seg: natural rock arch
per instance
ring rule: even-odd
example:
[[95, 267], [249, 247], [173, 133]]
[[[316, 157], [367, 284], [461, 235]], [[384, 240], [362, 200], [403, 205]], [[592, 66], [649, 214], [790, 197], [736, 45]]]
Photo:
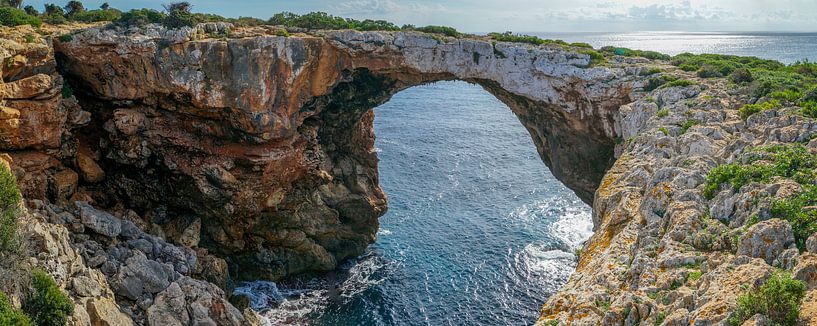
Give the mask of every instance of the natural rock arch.
[[257, 34], [226, 40], [204, 39], [200, 29], [173, 32], [153, 27], [131, 36], [116, 28], [95, 28], [76, 34], [71, 41], [55, 44], [60, 67], [77, 90], [84, 109], [93, 112], [93, 123], [78, 136], [80, 152], [96, 153], [108, 176], [103, 183], [86, 185], [102, 203], [123, 201], [161, 225], [168, 234], [180, 234], [199, 217], [201, 221], [201, 245], [225, 257], [231, 264], [233, 277], [241, 279], [278, 279], [295, 273], [333, 269], [341, 260], [359, 255], [375, 238], [379, 218], [387, 210], [387, 200], [378, 183], [377, 158], [373, 150], [372, 109], [402, 89], [440, 80], [462, 80], [479, 84], [510, 107], [530, 133], [541, 156], [556, 177], [589, 203], [606, 170], [612, 165], [617, 134], [615, 124], [619, 106], [631, 102], [633, 90], [643, 85], [637, 66], [618, 61], [604, 67], [591, 67], [591, 56], [569, 48], [492, 42], [476, 39], [446, 39], [421, 33], [334, 31], [315, 36], [281, 37]]

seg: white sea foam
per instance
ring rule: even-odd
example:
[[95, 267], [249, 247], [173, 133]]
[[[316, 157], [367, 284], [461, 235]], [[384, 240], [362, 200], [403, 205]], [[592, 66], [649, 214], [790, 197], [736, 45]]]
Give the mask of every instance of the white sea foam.
[[560, 215], [559, 219], [550, 226], [550, 233], [572, 249], [574, 250], [580, 247], [582, 243], [592, 236], [593, 230], [593, 224], [590, 209], [586, 208], [571, 207], [566, 209], [564, 213]]

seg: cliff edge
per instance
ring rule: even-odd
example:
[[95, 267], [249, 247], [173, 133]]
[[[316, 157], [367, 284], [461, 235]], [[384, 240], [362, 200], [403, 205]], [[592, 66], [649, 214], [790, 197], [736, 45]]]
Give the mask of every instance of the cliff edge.
[[[191, 28], [84, 26], [30, 45], [9, 36], [2, 45], [3, 71], [2, 145], [26, 198], [47, 224], [63, 225], [72, 231], [71, 243], [91, 270], [102, 271], [127, 318], [155, 324], [173, 316], [173, 301], [228, 307], [207, 316], [220, 323], [243, 323], [254, 318], [250, 312], [239, 313], [219, 290], [236, 280], [279, 279], [293, 274], [333, 270], [344, 259], [358, 256], [375, 238], [379, 218], [387, 211], [387, 197], [379, 187], [371, 110], [405, 88], [442, 80], [463, 80], [481, 85], [510, 107], [530, 134], [544, 163], [560, 181], [593, 207], [595, 233], [582, 250], [575, 275], [543, 307], [539, 324], [723, 324], [738, 314], [738, 297], [785, 270], [807, 287], [799, 317], [804, 323], [817, 318], [817, 237], [810, 225], [788, 216], [779, 198], [801, 198], [814, 178], [817, 125], [800, 107], [805, 99], [773, 99], [731, 79], [686, 72], [667, 61], [612, 54], [605, 57], [586, 47], [557, 44], [535, 45], [492, 41], [486, 38], [456, 38], [416, 32], [319, 31], [277, 37], [276, 27], [234, 28], [229, 24], [210, 23]], [[202, 300], [197, 291], [211, 293]], [[140, 270], [155, 270], [145, 277]]]

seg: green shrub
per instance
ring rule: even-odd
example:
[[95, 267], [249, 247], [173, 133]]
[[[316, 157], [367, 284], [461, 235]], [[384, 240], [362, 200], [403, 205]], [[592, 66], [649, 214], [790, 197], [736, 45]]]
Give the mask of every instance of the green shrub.
[[66, 324], [68, 318], [73, 312], [74, 306], [71, 300], [60, 289], [50, 275], [39, 269], [32, 270], [32, 279], [33, 293], [26, 300], [24, 304], [23, 309], [31, 318], [34, 323], [41, 326], [61, 326]]
[[772, 204], [771, 209], [772, 216], [786, 220], [791, 224], [794, 233], [796, 245], [803, 251], [805, 248], [805, 243], [809, 236], [817, 232], [817, 212], [811, 209], [806, 209], [806, 207], [811, 207], [817, 205], [817, 188], [812, 185], [806, 185], [803, 192], [788, 198], [775, 199]]
[[229, 19], [229, 21], [238, 27], [260, 26], [266, 24], [266, 21], [257, 18], [251, 17], [240, 17], [236, 19]]
[[652, 51], [648, 51], [636, 50], [620, 47], [605, 46], [600, 49], [600, 51], [617, 55], [629, 57], [642, 57], [653, 60], [667, 60], [671, 58], [670, 56], [658, 52]]
[[31, 34], [26, 34], [24, 37], [26, 43], [31, 43], [35, 42], [36, 38], [35, 35]]
[[53, 14], [45, 14], [40, 17], [42, 21], [48, 24], [56, 25], [63, 24], [67, 22], [67, 20], [63, 15]]
[[[744, 185], [753, 182], [767, 182], [774, 176], [778, 176], [791, 179], [802, 184], [808, 184], [817, 178], [817, 155], [811, 154], [809, 150], [801, 144], [783, 146], [764, 146], [753, 149], [746, 162], [723, 165], [714, 168], [708, 175], [704, 190], [704, 196], [708, 199], [713, 198], [720, 189], [720, 184], [730, 183], [736, 192]], [[769, 163], [755, 163], [762, 160]]]
[[701, 78], [717, 78], [725, 76], [717, 69], [717, 68], [707, 64], [704, 64], [697, 72], [697, 76]]
[[659, 131], [661, 131], [664, 135], [665, 136], [669, 136], [669, 130], [665, 127], [659, 127]]
[[18, 310], [13, 307], [4, 293], [0, 291], [0, 325], [19, 326], [27, 326], [31, 325], [31, 321], [22, 311]]
[[147, 24], [156, 23], [162, 23], [165, 19], [167, 15], [163, 13], [156, 10], [144, 8], [142, 9], [133, 9], [127, 12], [123, 13], [119, 19], [115, 22], [125, 25], [132, 26], [142, 26]]
[[817, 206], [817, 187], [813, 182], [817, 177], [817, 154], [813, 154], [802, 143], [782, 146], [764, 146], [753, 149], [748, 153], [745, 162], [722, 165], [711, 170], [707, 178], [704, 188], [704, 196], [708, 199], [712, 199], [719, 191], [722, 184], [730, 184], [736, 192], [743, 186], [751, 182], [768, 183], [774, 177], [787, 178], [801, 185], [803, 190], [795, 195], [785, 198], [775, 198], [772, 202], [770, 209], [772, 217], [778, 218], [788, 221], [791, 225], [794, 233], [796, 245], [802, 250], [808, 237], [817, 232], [817, 210], [807, 208]]
[[699, 122], [695, 120], [687, 120], [681, 127], [680, 133], [683, 134], [685, 134], [691, 127], [699, 124]]
[[15, 178], [10, 170], [0, 165], [0, 253], [16, 252], [19, 247], [19, 240], [17, 235], [19, 207], [22, 198], [17, 186]]
[[607, 62], [606, 57], [605, 59], [604, 55], [597, 51], [590, 49], [586, 49], [584, 50], [578, 51], [583, 54], [589, 55], [590, 59], [590, 66], [595, 66], [603, 64]]
[[37, 17], [29, 15], [23, 10], [12, 7], [0, 7], [0, 25], [13, 27], [14, 26], [24, 25], [28, 24], [34, 27], [38, 27], [42, 25], [41, 19]]
[[203, 21], [201, 21], [198, 17], [192, 13], [188, 11], [178, 10], [174, 10], [169, 12], [169, 13], [162, 22], [162, 26], [173, 29], [185, 27], [192, 27]]
[[744, 120], [748, 119], [753, 114], [768, 110], [780, 108], [782, 106], [779, 100], [771, 100], [765, 102], [753, 104], [747, 104], [741, 107], [739, 110], [740, 117]]
[[799, 100], [803, 96], [802, 92], [796, 90], [788, 89], [783, 91], [776, 91], [768, 94], [769, 97], [776, 100], [791, 102], [795, 102]]
[[454, 37], [460, 37], [462, 34], [455, 29], [451, 27], [442, 26], [428, 25], [430, 26], [418, 27], [414, 29], [417, 31], [428, 33], [442, 34], [447, 36]]
[[734, 83], [738, 84], [742, 84], [751, 82], [754, 80], [751, 73], [748, 69], [744, 68], [737, 68], [729, 75], [729, 79]]
[[32, 16], [39, 16], [40, 14], [38, 10], [32, 6], [30, 5], [28, 5], [24, 7], [24, 11], [28, 14]]
[[676, 79], [660, 86], [660, 88], [681, 87], [686, 87], [696, 85], [698, 84], [693, 81], [692, 81], [684, 79]]
[[801, 110], [801, 114], [802, 114], [807, 117], [817, 119], [817, 102], [813, 101], [808, 101], [800, 104]]
[[650, 78], [647, 85], [644, 87], [644, 91], [652, 91], [656, 89], [669, 82], [677, 80], [679, 78], [671, 75], [658, 75], [660, 76]]
[[[560, 40], [542, 39], [538, 37], [534, 36], [527, 35], [521, 34], [515, 34], [509, 31], [504, 33], [489, 33], [488, 36], [497, 41], [501, 42], [522, 43], [526, 43], [536, 45], [550, 44], [554, 44], [564, 46], [570, 46], [566, 41]], [[592, 49], [592, 46], [589, 48]]]
[[279, 36], [285, 37], [289, 37], [290, 35], [286, 29], [279, 29], [276, 31], [276, 35]]
[[84, 11], [74, 14], [72, 18], [73, 20], [87, 23], [94, 22], [104, 22], [108, 21], [112, 22], [120, 19], [122, 15], [121, 11], [114, 9], [109, 9], [105, 10], [101, 9], [96, 10]]
[[659, 118], [663, 118], [669, 115], [669, 110], [667, 107], [656, 112], [656, 116]]
[[642, 70], [640, 74], [642, 76], [647, 76], [657, 74], [662, 72], [663, 71], [659, 68], [655, 67], [644, 70]]
[[797, 325], [800, 308], [801, 303], [806, 291], [806, 287], [804, 283], [798, 280], [792, 279], [791, 275], [784, 272], [777, 272], [765, 281], [763, 285], [756, 289], [752, 290], [738, 297], [738, 308], [729, 319], [730, 325], [740, 325], [747, 320], [756, 314], [762, 314], [769, 318], [773, 325], [792, 326]]
[[415, 29], [413, 25], [406, 25], [402, 28], [390, 22], [383, 20], [372, 20], [368, 19], [362, 21], [334, 16], [323, 12], [312, 12], [304, 15], [300, 15], [289, 12], [284, 12], [273, 15], [267, 22], [268, 24], [311, 29], [325, 29], [329, 30], [352, 29], [363, 31], [397, 31], [402, 29], [409, 30]]
[[58, 40], [61, 42], [69, 42], [73, 40], [73, 36], [70, 34], [63, 34], [58, 37]]
[[572, 47], [576, 47], [589, 49], [593, 49], [593, 46], [587, 43], [581, 42], [576, 42], [568, 44]]

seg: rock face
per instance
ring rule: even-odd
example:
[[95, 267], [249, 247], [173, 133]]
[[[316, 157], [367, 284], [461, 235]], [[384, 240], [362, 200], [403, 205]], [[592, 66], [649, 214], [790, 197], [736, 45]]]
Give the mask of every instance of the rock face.
[[84, 108], [93, 112], [96, 125], [80, 138], [103, 137], [91, 152], [102, 152], [106, 181], [98, 185], [97, 201], [120, 201], [146, 212], [159, 210], [171, 218], [190, 214], [201, 217], [201, 245], [226, 257], [235, 269], [234, 277], [277, 279], [295, 273], [333, 269], [341, 260], [356, 256], [375, 239], [379, 218], [387, 209], [386, 196], [379, 187], [372, 123], [373, 108], [405, 88], [434, 81], [459, 79], [480, 84], [510, 106], [530, 132], [543, 159], [556, 176], [588, 203], [613, 158], [615, 113], [620, 105], [631, 102], [630, 93], [643, 82], [636, 66], [619, 62], [609, 67], [590, 67], [590, 55], [557, 47], [537, 47], [469, 39], [440, 40], [423, 33], [333, 31], [315, 36], [281, 37], [262, 33], [225, 41], [201, 38], [200, 28], [170, 31], [154, 26], [142, 31], [103, 27], [81, 31], [69, 42], [55, 44], [60, 65], [75, 86]]
[[[542, 158], [557, 177], [593, 207], [594, 235], [584, 246], [574, 276], [543, 306], [538, 324], [600, 325], [709, 325], [726, 323], [745, 287], [758, 287], [778, 268], [787, 270], [809, 287], [800, 311], [803, 322], [815, 321], [817, 234], [796, 246], [790, 222], [770, 218], [771, 199], [789, 197], [803, 189], [798, 183], [779, 178], [723, 189], [710, 200], [702, 195], [708, 172], [718, 165], [744, 160], [755, 146], [797, 142], [817, 153], [817, 124], [791, 106], [757, 113], [743, 122], [736, 109], [750, 99], [729, 87], [725, 79], [702, 79], [662, 62], [612, 56], [604, 66], [591, 66], [591, 57], [579, 48], [500, 43], [478, 38], [443, 38], [420, 33], [335, 31], [280, 37], [267, 27], [231, 31], [228, 23], [170, 30], [155, 26], [127, 30], [109, 25], [75, 31], [71, 41], [28, 45], [2, 40], [3, 71], [0, 149], [9, 153], [0, 157], [13, 167], [27, 198], [47, 199], [53, 204], [31, 201], [46, 222], [30, 224], [39, 240], [37, 264], [46, 267], [78, 304], [76, 324], [238, 324], [258, 321], [252, 313], [239, 314], [221, 292], [235, 279], [278, 279], [296, 273], [333, 269], [341, 260], [357, 255], [376, 238], [377, 220], [388, 209], [386, 196], [379, 187], [371, 110], [402, 89], [432, 81], [457, 79], [478, 83], [508, 105], [529, 131]], [[665, 74], [695, 81], [694, 85], [644, 90], [652, 67]], [[63, 93], [57, 64], [78, 97]], [[757, 315], [748, 323], [765, 324], [767, 318]], [[234, 36], [213, 39], [208, 32]]]

